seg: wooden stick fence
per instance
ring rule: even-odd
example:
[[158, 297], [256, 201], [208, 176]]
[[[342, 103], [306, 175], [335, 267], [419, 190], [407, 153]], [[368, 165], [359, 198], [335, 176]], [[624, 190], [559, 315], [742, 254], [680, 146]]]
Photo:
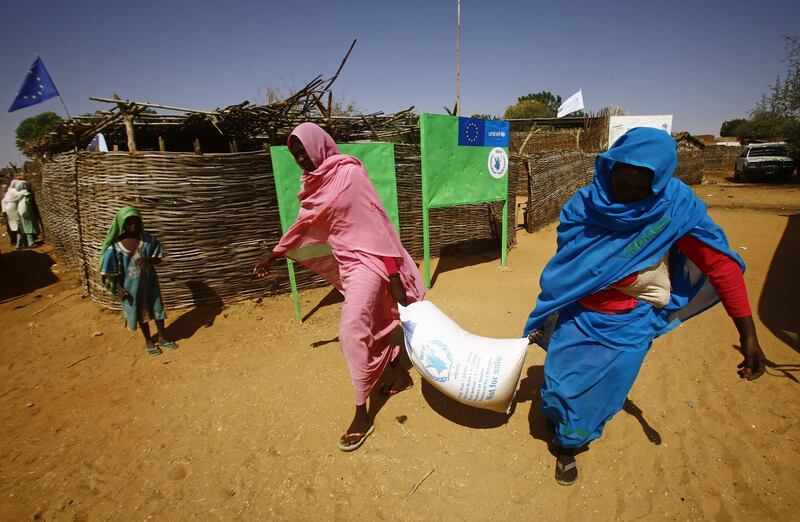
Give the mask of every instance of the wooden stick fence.
[[[266, 151], [217, 154], [154, 152], [70, 153], [58, 155], [44, 167], [41, 210], [50, 240], [56, 249], [60, 263], [81, 273], [92, 299], [108, 306], [116, 307], [117, 301], [100, 284], [99, 267], [100, 249], [114, 215], [123, 205], [133, 205], [142, 211], [145, 230], [157, 236], [168, 256], [158, 270], [166, 307], [181, 307], [207, 303], [215, 304], [289, 291], [288, 272], [281, 262], [266, 280], [258, 281], [249, 274], [255, 262], [276, 244], [281, 234], [270, 157]], [[431, 235], [433, 255], [438, 255], [444, 247], [475, 240], [498, 240], [501, 205], [496, 203], [435, 210]], [[395, 153], [402, 241], [414, 258], [422, 256], [420, 146], [396, 144]], [[325, 284], [318, 277], [304, 270], [298, 270], [298, 287], [308, 288]], [[514, 212], [509, 212], [509, 245], [514, 244]], [[514, 188], [509, 184], [512, 201]]]

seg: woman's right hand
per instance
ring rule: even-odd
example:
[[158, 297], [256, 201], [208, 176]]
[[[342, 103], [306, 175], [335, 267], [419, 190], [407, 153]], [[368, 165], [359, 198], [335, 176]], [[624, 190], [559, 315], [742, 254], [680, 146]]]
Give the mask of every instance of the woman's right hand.
[[544, 332], [542, 328], [530, 333], [528, 336], [529, 345], [535, 344], [537, 343], [542, 339]]
[[129, 299], [130, 295], [122, 286], [117, 286], [117, 288], [116, 293], [120, 300], [124, 300]]
[[254, 267], [252, 272], [256, 277], [260, 279], [265, 278], [268, 274], [270, 269], [276, 258], [275, 254], [270, 254], [258, 262]]

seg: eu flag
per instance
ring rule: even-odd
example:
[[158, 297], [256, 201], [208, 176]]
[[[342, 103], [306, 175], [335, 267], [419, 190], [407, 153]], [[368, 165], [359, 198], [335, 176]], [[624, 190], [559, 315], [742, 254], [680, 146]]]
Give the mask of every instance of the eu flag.
[[487, 120], [472, 118], [458, 117], [458, 146], [465, 146], [496, 147], [509, 147], [509, 123], [505, 121]]
[[59, 95], [59, 93], [48, 73], [41, 59], [37, 57], [24, 80], [16, 98], [11, 105], [7, 112], [12, 112], [16, 110], [37, 104]]
[[484, 146], [485, 120], [480, 119], [459, 117], [458, 120], [458, 146]]

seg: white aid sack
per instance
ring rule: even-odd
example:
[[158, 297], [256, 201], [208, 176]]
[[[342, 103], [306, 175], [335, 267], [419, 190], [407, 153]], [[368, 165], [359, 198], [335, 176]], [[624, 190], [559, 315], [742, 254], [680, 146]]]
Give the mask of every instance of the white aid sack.
[[405, 344], [411, 362], [425, 379], [441, 392], [455, 400], [471, 406], [507, 413], [510, 409], [522, 369], [528, 344], [527, 338], [509, 339], [496, 339], [477, 336], [462, 329], [430, 301], [420, 301], [405, 307], [400, 307], [400, 317], [405, 337]]

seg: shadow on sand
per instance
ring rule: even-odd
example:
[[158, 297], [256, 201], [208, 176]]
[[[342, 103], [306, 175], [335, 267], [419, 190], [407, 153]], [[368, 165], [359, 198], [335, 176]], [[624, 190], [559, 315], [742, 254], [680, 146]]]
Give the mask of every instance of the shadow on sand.
[[56, 275], [52, 273], [51, 268], [55, 263], [48, 254], [41, 253], [33, 249], [4, 251], [0, 256], [0, 301], [4, 301], [25, 295], [60, 281]]
[[331, 288], [328, 294], [318, 303], [309, 311], [303, 316], [302, 321], [303, 322], [307, 321], [310, 318], [319, 310], [325, 307], [340, 303], [344, 301], [344, 297], [337, 289]]
[[779, 339], [799, 353], [800, 349], [800, 294], [800, 215], [793, 215], [788, 217], [788, 222], [780, 242], [776, 250], [769, 269], [758, 306], [758, 315], [765, 326]]
[[453, 245], [443, 247], [440, 253], [439, 259], [434, 272], [431, 277], [431, 286], [434, 286], [439, 276], [443, 273], [463, 268], [493, 261], [500, 262], [500, 241], [497, 239], [483, 239], [463, 242]]
[[169, 339], [177, 341], [190, 338], [202, 327], [207, 328], [213, 326], [216, 318], [224, 309], [224, 303], [218, 294], [204, 282], [196, 280], [190, 280], [186, 284], [192, 294], [195, 307], [179, 317], [173, 322], [168, 324], [165, 333]]
[[[515, 401], [515, 408], [517, 403], [530, 402], [531, 404], [528, 416], [530, 435], [535, 439], [545, 442], [553, 456], [557, 456], [556, 447], [553, 443], [554, 431], [551, 423], [543, 414], [541, 408], [542, 402], [540, 390], [544, 382], [544, 367], [540, 365], [528, 367], [526, 378], [522, 379]], [[640, 424], [645, 435], [653, 445], [660, 445], [662, 440], [660, 433], [651, 426], [644, 417], [643, 411], [630, 399], [626, 399], [622, 410], [635, 417]]]

